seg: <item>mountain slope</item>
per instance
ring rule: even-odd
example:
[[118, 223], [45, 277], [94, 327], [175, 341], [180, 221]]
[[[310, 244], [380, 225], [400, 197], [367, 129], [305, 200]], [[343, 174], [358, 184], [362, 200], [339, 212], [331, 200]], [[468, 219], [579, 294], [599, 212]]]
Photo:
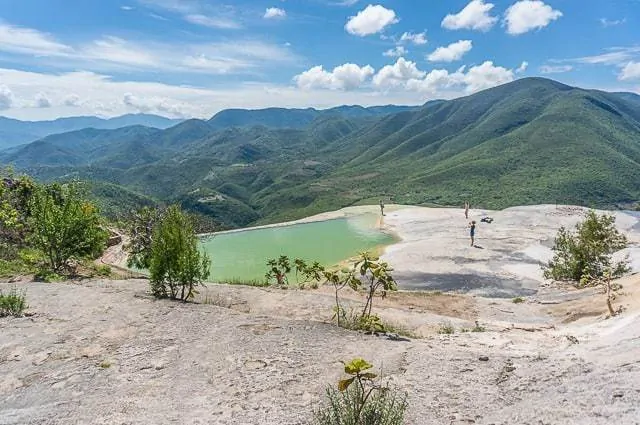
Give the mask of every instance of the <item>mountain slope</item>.
[[70, 132], [88, 128], [103, 129], [116, 129], [131, 126], [143, 126], [161, 129], [165, 129], [175, 125], [182, 121], [149, 114], [130, 114], [107, 119], [95, 117], [78, 117], [62, 118], [51, 121], [21, 121], [0, 116], [0, 150], [34, 141], [50, 135]]
[[[495, 208], [534, 203], [565, 203], [610, 207], [640, 200], [640, 105], [632, 94], [584, 90], [541, 78], [527, 78], [451, 101], [437, 101], [391, 114], [368, 115], [367, 108], [351, 107], [335, 108], [344, 112], [318, 113], [308, 110], [271, 110], [252, 113], [232, 112], [248, 117], [247, 126], [239, 116], [224, 121], [227, 128], [217, 129], [223, 124], [190, 120], [170, 129], [144, 134], [140, 129], [118, 130], [76, 141], [76, 134], [45, 139], [22, 148], [27, 156], [12, 154], [16, 164], [45, 179], [72, 174], [82, 178], [119, 185], [162, 201], [180, 202], [189, 209], [210, 215], [230, 227], [294, 218], [358, 203], [377, 201], [381, 196], [399, 203], [457, 205], [468, 199], [475, 206]], [[272, 128], [267, 122], [284, 126], [300, 125], [301, 120], [309, 120], [302, 128]], [[46, 158], [35, 154], [47, 150]], [[262, 126], [250, 125], [261, 119]]]

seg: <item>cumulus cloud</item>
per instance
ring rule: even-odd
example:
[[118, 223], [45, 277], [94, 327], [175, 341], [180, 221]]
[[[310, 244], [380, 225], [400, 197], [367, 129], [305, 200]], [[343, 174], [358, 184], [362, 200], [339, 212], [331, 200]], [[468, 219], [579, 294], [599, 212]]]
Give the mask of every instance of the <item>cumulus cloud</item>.
[[345, 29], [348, 33], [362, 37], [378, 33], [382, 31], [388, 26], [398, 22], [395, 11], [386, 8], [380, 5], [368, 5], [366, 8], [350, 18], [345, 26]]
[[75, 94], [72, 94], [68, 96], [62, 101], [65, 106], [74, 107], [78, 107], [81, 105], [81, 101], [79, 96]]
[[147, 113], [154, 112], [165, 113], [172, 116], [185, 117], [185, 105], [173, 100], [154, 96], [147, 98], [141, 98], [130, 93], [125, 93], [122, 100], [123, 104], [137, 112]]
[[408, 50], [403, 46], [395, 46], [397, 47], [388, 50], [383, 53], [384, 56], [389, 57], [400, 57], [404, 56], [408, 54]]
[[427, 44], [426, 32], [418, 33], [404, 32], [400, 38], [400, 42], [410, 42], [416, 45], [423, 45]]
[[409, 80], [422, 78], [426, 73], [418, 69], [416, 63], [400, 57], [394, 65], [387, 65], [381, 69], [373, 78], [373, 84], [377, 87], [381, 88], [398, 87], [402, 86]]
[[471, 50], [473, 46], [471, 40], [461, 40], [444, 47], [438, 47], [435, 51], [428, 55], [428, 60], [432, 62], [451, 62], [459, 60], [467, 53]]
[[618, 77], [622, 81], [636, 80], [640, 80], [640, 62], [628, 62], [622, 69]]
[[316, 66], [294, 77], [294, 81], [299, 88], [306, 90], [317, 89], [322, 88], [336, 90], [353, 90], [362, 86], [368, 78], [372, 76], [375, 72], [374, 68], [368, 65], [361, 67], [355, 64], [347, 63], [334, 68], [331, 72], [327, 71], [321, 66]]
[[519, 67], [517, 68], [515, 72], [519, 74], [520, 73], [525, 73], [528, 68], [529, 64], [527, 61], [523, 61]]
[[467, 70], [464, 66], [454, 72], [450, 72], [444, 69], [436, 69], [427, 73], [418, 69], [413, 62], [408, 62], [401, 58], [396, 65], [383, 68], [373, 79], [375, 85], [381, 88], [401, 88], [412, 91], [429, 94], [438, 94], [449, 90], [468, 94], [509, 82], [514, 80], [514, 71], [506, 68], [494, 65], [492, 61], [487, 61], [480, 65], [474, 66]]
[[489, 14], [495, 5], [491, 3], [487, 3], [483, 0], [472, 0], [466, 7], [456, 14], [450, 14], [445, 17], [441, 23], [442, 27], [452, 30], [468, 29], [486, 32], [490, 30], [497, 22], [498, 18]]
[[536, 29], [540, 29], [546, 27], [553, 21], [558, 19], [563, 16], [563, 13], [554, 9], [540, 0], [521, 0], [509, 7], [505, 13], [505, 24], [507, 28], [507, 33], [513, 35], [520, 35]]
[[265, 19], [281, 19], [286, 17], [287, 16], [286, 11], [280, 8], [272, 7], [268, 8], [267, 8], [263, 17]]
[[14, 100], [14, 97], [12, 92], [7, 86], [0, 84], [0, 110], [6, 110], [11, 108], [13, 104]]
[[539, 68], [539, 71], [543, 74], [547, 74], [564, 73], [573, 70], [573, 66], [569, 65], [544, 65]]
[[36, 106], [39, 108], [49, 108], [52, 106], [51, 101], [47, 96], [45, 93], [39, 92], [36, 96]]

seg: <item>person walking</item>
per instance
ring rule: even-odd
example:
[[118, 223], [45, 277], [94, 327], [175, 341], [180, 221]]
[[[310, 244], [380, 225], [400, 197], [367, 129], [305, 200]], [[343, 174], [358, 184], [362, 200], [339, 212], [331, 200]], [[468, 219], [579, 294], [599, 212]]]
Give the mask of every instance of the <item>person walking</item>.
[[381, 215], [384, 216], [385, 214], [384, 215], [384, 210], [385, 204], [384, 206], [384, 202], [381, 198], [379, 205], [380, 204]]
[[470, 233], [471, 243], [471, 247], [474, 247], [475, 245], [475, 236], [476, 222], [474, 221], [473, 220], [470, 224]]

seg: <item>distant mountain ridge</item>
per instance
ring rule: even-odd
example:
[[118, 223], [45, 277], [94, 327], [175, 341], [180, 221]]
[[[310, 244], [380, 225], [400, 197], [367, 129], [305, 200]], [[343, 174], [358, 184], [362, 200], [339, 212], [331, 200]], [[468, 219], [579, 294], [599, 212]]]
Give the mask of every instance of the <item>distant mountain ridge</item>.
[[[367, 108], [341, 107], [330, 111], [269, 109], [257, 111], [235, 110], [207, 120], [188, 120], [164, 130], [136, 126], [115, 130], [88, 130], [52, 136], [0, 154], [0, 162], [11, 163], [43, 180], [72, 176], [109, 185], [99, 196], [113, 198], [102, 203], [115, 209], [115, 201], [126, 198], [128, 207], [138, 198], [181, 203], [185, 208], [214, 218], [223, 227], [235, 227], [290, 219], [361, 203], [377, 202], [381, 198], [404, 204], [459, 205], [466, 200], [481, 208], [501, 208], [518, 205], [558, 202], [598, 207], [614, 207], [639, 201], [640, 195], [640, 95], [581, 89], [543, 78], [525, 78], [459, 99], [429, 102], [422, 106], [379, 114]], [[119, 196], [117, 186], [127, 189]], [[307, 124], [292, 126], [301, 119]]]
[[129, 114], [107, 119], [96, 117], [85, 116], [62, 118], [49, 121], [23, 121], [0, 116], [0, 150], [34, 141], [53, 134], [57, 134], [80, 130], [87, 128], [104, 129], [116, 129], [124, 127], [137, 125], [161, 129], [165, 129], [184, 121], [180, 119], [172, 119], [150, 114]]
[[355, 105], [345, 105], [327, 109], [308, 108], [304, 109], [290, 108], [269, 108], [252, 110], [246, 109], [228, 109], [221, 111], [208, 120], [209, 125], [215, 129], [223, 129], [233, 127], [249, 127], [260, 125], [271, 128], [304, 128], [319, 117], [338, 116], [348, 118], [376, 117], [395, 113], [419, 109], [422, 106], [412, 106], [390, 105], [367, 107]]

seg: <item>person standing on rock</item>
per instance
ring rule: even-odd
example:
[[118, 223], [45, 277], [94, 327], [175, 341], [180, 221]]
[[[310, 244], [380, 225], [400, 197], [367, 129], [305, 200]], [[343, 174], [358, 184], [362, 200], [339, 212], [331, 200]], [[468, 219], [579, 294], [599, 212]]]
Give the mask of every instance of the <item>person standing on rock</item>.
[[475, 246], [475, 235], [476, 223], [477, 222], [473, 221], [472, 221], [469, 226], [470, 228], [471, 248]]
[[385, 204], [384, 206], [384, 202], [381, 198], [379, 205], [380, 204], [381, 215], [384, 216], [385, 214], [384, 215], [384, 210]]

